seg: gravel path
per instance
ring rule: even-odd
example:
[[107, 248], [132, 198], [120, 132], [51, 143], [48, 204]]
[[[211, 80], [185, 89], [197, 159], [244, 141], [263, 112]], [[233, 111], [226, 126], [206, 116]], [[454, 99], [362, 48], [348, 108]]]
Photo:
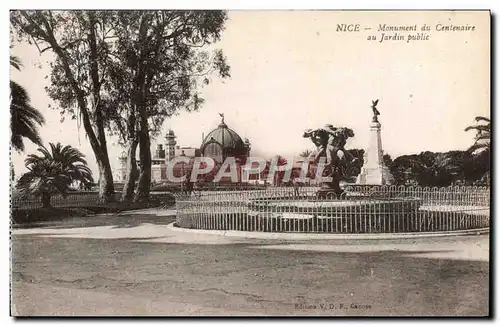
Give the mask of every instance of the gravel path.
[[293, 241], [248, 239], [176, 232], [166, 227], [173, 219], [170, 211], [152, 211], [76, 219], [33, 229], [17, 229], [12, 235], [12, 314], [21, 316], [60, 315], [154, 315], [205, 315], [308, 315], [368, 315], [419, 316], [442, 315], [487, 315], [489, 283], [489, 235], [433, 239], [344, 241], [334, 240]]

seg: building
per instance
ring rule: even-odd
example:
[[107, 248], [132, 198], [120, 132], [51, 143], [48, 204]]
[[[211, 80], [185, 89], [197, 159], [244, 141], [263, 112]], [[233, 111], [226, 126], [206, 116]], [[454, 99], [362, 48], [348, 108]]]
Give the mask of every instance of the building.
[[[159, 183], [167, 181], [167, 166], [176, 156], [186, 156], [192, 159], [201, 156], [199, 149], [190, 147], [181, 147], [177, 145], [175, 133], [170, 128], [165, 137], [165, 144], [157, 144], [157, 149], [153, 155], [151, 171], [152, 175], [151, 176], [152, 183]], [[186, 167], [181, 163], [174, 166], [174, 176], [179, 177], [185, 174]]]
[[[164, 138], [164, 144], [157, 144], [152, 160], [152, 173], [151, 177], [152, 183], [163, 183], [168, 182], [167, 173], [167, 168], [170, 162], [176, 157], [181, 156], [189, 157], [193, 162], [195, 157], [211, 157], [214, 161], [216, 165], [214, 171], [210, 175], [213, 177], [225, 160], [229, 157], [235, 157], [238, 174], [238, 181], [242, 181], [241, 180], [243, 166], [250, 155], [251, 146], [248, 139], [242, 140], [237, 132], [228, 127], [224, 120], [224, 116], [221, 114], [221, 123], [204, 137], [199, 148], [189, 147], [182, 147], [177, 144], [177, 138], [173, 130], [168, 130]], [[174, 176], [179, 177], [186, 174], [191, 168], [190, 164], [177, 163], [173, 168]], [[118, 176], [121, 181], [124, 181], [126, 168], [125, 167], [127, 159], [126, 153], [122, 153], [120, 159], [120, 167], [118, 172]], [[220, 182], [230, 182], [230, 178], [223, 178]], [[211, 176], [207, 176], [209, 180]]]
[[119, 182], [125, 182], [126, 176], [127, 152], [123, 151], [118, 159], [119, 161], [119, 167], [117, 172], [118, 173], [114, 175], [114, 180], [118, 181]]
[[218, 127], [207, 134], [199, 148], [204, 157], [210, 157], [214, 160], [216, 164], [221, 164], [225, 161], [227, 157], [234, 157], [238, 163], [244, 163], [250, 152], [250, 144], [248, 139], [242, 140], [240, 136], [233, 130], [228, 127], [224, 121], [224, 117], [222, 115], [222, 120]]

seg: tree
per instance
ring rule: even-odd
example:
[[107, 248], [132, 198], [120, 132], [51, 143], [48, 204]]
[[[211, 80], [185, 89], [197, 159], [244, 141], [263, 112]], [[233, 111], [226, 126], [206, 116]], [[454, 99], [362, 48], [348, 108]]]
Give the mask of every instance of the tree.
[[[27, 138], [35, 144], [41, 145], [42, 141], [39, 134], [38, 127], [44, 124], [45, 120], [41, 113], [30, 104], [30, 99], [26, 89], [17, 83], [11, 80], [10, 85], [11, 92], [10, 97], [11, 129], [11, 146], [19, 152], [24, 151], [25, 148], [23, 139]], [[20, 71], [21, 64], [20, 60], [14, 56], [10, 56], [10, 66]]]
[[113, 201], [114, 197], [113, 177], [110, 165], [106, 140], [104, 112], [104, 102], [102, 98], [102, 87], [106, 79], [109, 49], [108, 42], [113, 37], [113, 29], [111, 25], [113, 12], [107, 11], [11, 11], [11, 22], [16, 31], [19, 38], [38, 47], [40, 54], [50, 50], [55, 56], [55, 60], [50, 63], [51, 71], [50, 79], [51, 83], [46, 89], [51, 99], [57, 103], [63, 118], [67, 115], [74, 119], [80, 118], [95, 156], [99, 170], [99, 202]]
[[422, 186], [436, 186], [437, 175], [439, 174], [439, 167], [443, 165], [442, 163], [436, 161], [436, 153], [426, 151], [419, 154], [405, 155], [399, 157], [394, 160], [390, 168], [391, 172], [394, 177], [397, 184], [406, 184], [408, 181], [417, 183]]
[[433, 186], [442, 187], [451, 185], [454, 182], [460, 180], [469, 182], [477, 178], [477, 173], [475, 172], [471, 162], [471, 155], [466, 151], [453, 151], [433, 153], [428, 150], [417, 155], [406, 155], [396, 158], [391, 165], [390, 169], [395, 179], [397, 184], [405, 184], [409, 181], [413, 181], [422, 186]]
[[221, 11], [81, 11], [61, 12], [39, 11], [13, 11], [10, 20], [21, 38], [36, 45], [40, 52], [52, 51], [56, 58], [51, 64], [51, 85], [47, 90], [51, 98], [59, 104], [62, 116], [69, 115], [72, 119], [81, 118], [86, 133], [95, 155], [99, 167], [100, 201], [105, 202], [113, 199], [114, 189], [106, 142], [106, 130], [123, 135], [121, 142], [129, 147], [129, 171], [124, 196], [130, 198], [135, 180], [135, 150], [139, 145], [140, 157], [139, 179], [135, 201], [148, 199], [151, 177], [151, 159], [150, 140], [159, 130], [165, 118], [177, 113], [179, 109], [196, 110], [204, 101], [197, 93], [199, 86], [210, 82], [209, 76], [216, 71], [221, 78], [229, 77], [229, 69], [222, 51], [216, 50], [211, 53], [202, 49], [219, 40], [226, 18], [226, 13]]
[[288, 164], [288, 160], [284, 157], [279, 155], [276, 155], [275, 159], [277, 163], [278, 166], [284, 166]]
[[19, 58], [11, 55], [10, 58], [10, 66], [13, 68], [17, 69], [19, 71], [21, 70], [22, 64]]
[[390, 170], [395, 180], [395, 184], [402, 185], [406, 184], [408, 181], [412, 180], [413, 174], [413, 163], [416, 159], [416, 155], [404, 155], [398, 157], [394, 160]]
[[[184, 109], [188, 111], [197, 110], [203, 102], [197, 91], [200, 87], [210, 83], [209, 75], [215, 73], [221, 78], [229, 77], [229, 69], [222, 51], [216, 50], [211, 53], [203, 49], [207, 46], [219, 40], [227, 17], [224, 11], [122, 11], [117, 14], [117, 21], [115, 28], [114, 54], [109, 66], [111, 71], [112, 89], [127, 94], [116, 107], [121, 105], [128, 110], [122, 110], [121, 127], [115, 128], [122, 133], [126, 130], [130, 158], [135, 157], [135, 149], [139, 146], [140, 167], [137, 190], [134, 201], [148, 200], [151, 177], [151, 160], [150, 139], [158, 134], [165, 119]], [[125, 186], [123, 198], [130, 197], [135, 178], [131, 177]], [[132, 161], [128, 175], [133, 173]], [[126, 82], [131, 83], [126, 87], [120, 86]]]
[[265, 165], [260, 174], [260, 178], [264, 180], [267, 180], [270, 170], [271, 164], [271, 160], [266, 160]]
[[463, 152], [459, 151], [450, 151], [443, 153], [434, 153], [434, 157], [433, 161], [431, 165], [427, 167], [428, 170], [426, 174], [429, 178], [427, 185], [433, 186], [437, 186], [442, 187], [451, 185], [463, 169]]
[[58, 194], [65, 196], [70, 189], [70, 185], [76, 181], [81, 182], [85, 184], [93, 181], [91, 170], [87, 167], [87, 163], [82, 153], [76, 149], [68, 145], [63, 147], [60, 143], [55, 144], [49, 143], [50, 147], [50, 151], [42, 145], [38, 150], [42, 155], [31, 154], [26, 158], [25, 163], [28, 171], [22, 175], [17, 184], [22, 196], [30, 196], [41, 197], [43, 208], [51, 207], [50, 200], [51, 196]]
[[354, 158], [354, 161], [347, 164], [346, 175], [348, 177], [347, 180], [351, 182], [354, 182], [356, 177], [361, 173], [361, 170], [364, 163], [364, 150], [362, 149], [350, 149], [346, 151]]
[[477, 125], [469, 126], [465, 129], [466, 132], [472, 130], [477, 131], [474, 139], [474, 143], [468, 150], [473, 156], [473, 164], [476, 168], [476, 170], [482, 172], [485, 178], [489, 182], [490, 161], [491, 151], [491, 121], [489, 118], [478, 116], [474, 118]]
[[386, 167], [388, 167], [390, 169], [393, 163], [392, 157], [388, 154], [384, 154], [383, 157], [383, 161]]
[[[280, 155], [276, 155], [271, 162], [276, 162], [277, 167], [282, 167], [287, 165], [288, 163], [287, 159], [284, 157]], [[276, 171], [274, 177], [274, 184], [277, 185], [281, 184], [284, 178], [285, 172], [286, 171]]]
[[312, 154], [312, 151], [308, 149], [303, 151], [298, 155], [302, 158], [307, 159], [308, 159], [311, 154]]
[[[474, 143], [468, 150], [472, 153], [480, 153], [486, 151], [489, 153], [491, 148], [491, 120], [488, 118], [480, 116], [475, 117], [476, 125], [468, 126], [465, 130], [466, 132], [471, 130], [475, 130], [476, 132]], [[479, 122], [484, 122], [487, 124], [482, 124]]]

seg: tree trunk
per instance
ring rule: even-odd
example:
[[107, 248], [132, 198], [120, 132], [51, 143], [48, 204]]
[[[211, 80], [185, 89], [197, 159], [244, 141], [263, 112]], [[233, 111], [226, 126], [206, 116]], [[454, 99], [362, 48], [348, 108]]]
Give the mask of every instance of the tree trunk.
[[134, 200], [136, 202], [146, 201], [149, 200], [150, 187], [151, 179], [151, 156], [150, 145], [149, 132], [142, 133], [141, 131], [140, 138], [140, 154], [139, 152], [140, 160], [140, 172], [136, 194]]
[[[139, 132], [138, 134], [140, 150], [139, 154], [140, 160], [140, 173], [136, 192], [134, 202], [140, 202], [149, 200], [149, 196], [151, 180], [151, 166], [152, 160], [151, 156], [150, 141], [148, 121], [148, 115], [146, 107], [147, 90], [148, 88], [146, 74], [147, 65], [145, 64], [147, 56], [147, 54], [143, 46], [139, 53], [140, 63], [137, 68], [138, 69], [134, 81], [136, 88], [136, 92], [133, 98], [133, 103], [139, 118]], [[149, 18], [149, 15], [142, 15], [139, 30], [139, 39], [141, 43], [146, 44]]]
[[[150, 187], [151, 181], [151, 169], [152, 159], [150, 145], [149, 127], [147, 117], [147, 111], [141, 96], [141, 100], [136, 107], [138, 109], [139, 117], [139, 129], [138, 136], [140, 149], [139, 154], [140, 161], [139, 168], [139, 178], [136, 192], [134, 202], [140, 202], [149, 200]], [[141, 95], [145, 94], [143, 91]]]
[[103, 158], [98, 158], [96, 154], [96, 156], [99, 172], [99, 187], [98, 204], [106, 204], [110, 202], [115, 202], [114, 193], [114, 186], [112, 172], [110, 167], [109, 160], [106, 156], [103, 160]]
[[43, 208], [51, 208], [52, 206], [50, 201], [51, 197], [50, 194], [46, 193], [42, 193], [41, 197], [42, 207]]
[[99, 144], [99, 158], [100, 162], [98, 162], [100, 177], [99, 203], [106, 203], [115, 201], [114, 192], [114, 185], [112, 171], [110, 165], [104, 126], [104, 119], [102, 111], [102, 104], [100, 90], [101, 90], [101, 86], [99, 70], [99, 61], [96, 31], [98, 24], [95, 12], [90, 11], [87, 14], [89, 20], [90, 30], [89, 28], [88, 38], [90, 50], [90, 68], [91, 90], [92, 105], [94, 109], [95, 119], [94, 123], [96, 127], [97, 135], [96, 134]]
[[130, 144], [128, 151], [127, 165], [126, 168], [127, 169], [125, 182], [122, 194], [122, 201], [132, 201], [134, 194], [135, 183], [138, 177], [138, 172], [136, 158], [136, 151], [138, 144], [138, 140], [133, 140]]
[[[100, 177], [99, 181], [106, 180], [100, 183], [99, 192], [99, 196], [98, 203], [105, 203], [114, 202], [115, 200], [114, 194], [115, 194], [113, 178], [112, 172], [109, 161], [109, 158], [106, 156], [104, 161], [100, 165], [98, 162]], [[102, 165], [102, 169], [100, 166]]]

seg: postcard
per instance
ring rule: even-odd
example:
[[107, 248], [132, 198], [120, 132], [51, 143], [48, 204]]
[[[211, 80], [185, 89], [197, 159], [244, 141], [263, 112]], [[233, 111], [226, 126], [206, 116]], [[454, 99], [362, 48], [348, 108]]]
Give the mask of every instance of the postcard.
[[50, 316], [318, 316], [327, 317], [490, 316], [491, 116], [491, 13], [485, 10], [385, 11], [280, 10], [147, 10], [67, 11], [14, 10], [10, 12], [11, 214], [11, 317]]

